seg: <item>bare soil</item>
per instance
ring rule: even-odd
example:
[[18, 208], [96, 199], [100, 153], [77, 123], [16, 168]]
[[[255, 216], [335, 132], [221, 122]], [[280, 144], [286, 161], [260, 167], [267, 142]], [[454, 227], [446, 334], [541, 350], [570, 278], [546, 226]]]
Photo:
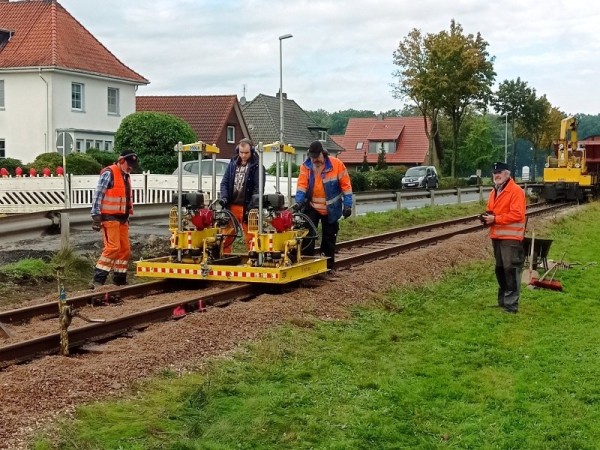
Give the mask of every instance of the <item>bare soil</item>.
[[[440, 280], [447, 273], [459, 269], [465, 262], [480, 261], [493, 270], [491, 243], [486, 231], [456, 237], [439, 244], [337, 273], [336, 278], [325, 280], [306, 280], [301, 288], [279, 295], [262, 295], [248, 302], [236, 302], [225, 308], [209, 308], [206, 312], [191, 314], [179, 320], [155, 324], [144, 331], [95, 346], [91, 352], [68, 357], [51, 356], [26, 364], [9, 367], [0, 373], [0, 402], [2, 409], [0, 416], [0, 449], [25, 449], [27, 438], [57, 417], [68, 415], [79, 405], [129, 393], [135, 382], [149, 378], [167, 369], [180, 373], [200, 367], [210, 358], [225, 356], [245, 342], [259, 339], [270, 329], [284, 323], [309, 324], [315, 320], [340, 320], [349, 317], [349, 307], [374, 302], [392, 287], [417, 286]], [[174, 294], [169, 294], [168, 300], [173, 302]], [[495, 304], [495, 299], [490, 298], [490, 304]]]

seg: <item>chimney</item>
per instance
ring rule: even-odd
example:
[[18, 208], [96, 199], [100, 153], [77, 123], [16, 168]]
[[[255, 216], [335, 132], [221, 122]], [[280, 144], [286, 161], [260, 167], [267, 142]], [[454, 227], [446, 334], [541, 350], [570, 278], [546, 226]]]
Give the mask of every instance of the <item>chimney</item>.
[[[283, 99], [287, 100], [287, 93], [284, 92], [282, 93]], [[279, 92], [277, 92], [275, 96], [277, 97], [275, 98], [279, 98], [280, 96], [279, 97]]]

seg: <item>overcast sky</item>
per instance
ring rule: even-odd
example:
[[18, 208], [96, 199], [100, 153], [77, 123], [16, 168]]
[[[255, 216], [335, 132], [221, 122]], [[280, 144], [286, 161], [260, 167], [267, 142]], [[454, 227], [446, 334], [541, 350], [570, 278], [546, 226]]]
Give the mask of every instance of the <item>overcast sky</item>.
[[451, 18], [462, 25], [466, 34], [480, 32], [489, 45], [489, 53], [495, 57], [496, 84], [519, 77], [565, 113], [600, 114], [600, 91], [597, 80], [600, 75], [600, 1], [532, 0], [412, 0], [142, 0], [58, 0], [66, 9], [125, 64], [152, 82], [138, 91], [138, 95], [236, 95], [251, 100], [259, 94], [275, 95], [279, 89], [279, 36], [290, 33], [294, 37], [283, 41], [283, 90], [305, 110], [323, 109], [330, 112], [348, 109], [383, 111], [402, 108], [403, 103], [392, 97], [390, 84], [394, 82], [392, 56], [400, 41], [415, 27], [425, 33], [435, 33], [449, 29]]

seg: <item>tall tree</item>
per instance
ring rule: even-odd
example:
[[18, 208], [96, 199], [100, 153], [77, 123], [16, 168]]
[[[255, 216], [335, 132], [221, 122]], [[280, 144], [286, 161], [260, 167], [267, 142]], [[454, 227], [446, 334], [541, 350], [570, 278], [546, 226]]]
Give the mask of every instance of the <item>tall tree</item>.
[[524, 111], [527, 102], [531, 99], [532, 91], [527, 84], [518, 77], [516, 80], [506, 80], [501, 83], [493, 98], [492, 96], [491, 102], [496, 112], [502, 115], [507, 115], [508, 120], [511, 124], [511, 133], [513, 145], [511, 159], [511, 161], [506, 161], [512, 169], [512, 172], [515, 173], [516, 165], [516, 133], [515, 123], [522, 120], [524, 116]]
[[518, 125], [519, 134], [523, 137], [527, 138], [532, 144], [532, 181], [536, 180], [536, 168], [542, 140], [547, 132], [548, 120], [552, 106], [545, 96], [537, 97], [535, 89], [532, 89], [530, 95], [526, 100], [523, 110], [523, 116]]
[[462, 175], [473, 175], [478, 168], [484, 173], [488, 173], [491, 163], [496, 160], [502, 152], [502, 147], [498, 145], [494, 145], [492, 134], [492, 118], [486, 115], [482, 115], [473, 119], [470, 130], [461, 146], [460, 152], [457, 159], [458, 165], [463, 171]]
[[436, 74], [430, 56], [430, 52], [428, 48], [428, 38], [424, 36], [420, 30], [415, 28], [400, 42], [397, 50], [393, 54], [393, 63], [400, 68], [392, 75], [398, 79], [397, 84], [392, 85], [394, 97], [400, 99], [408, 99], [413, 102], [423, 116], [424, 128], [429, 144], [429, 164], [439, 166], [442, 156], [442, 149], [434, 145], [434, 139], [437, 133], [437, 121], [442, 105], [440, 100], [443, 94], [443, 88], [436, 79]]
[[444, 31], [428, 37], [430, 56], [432, 65], [435, 69], [435, 80], [443, 89], [441, 104], [443, 111], [451, 119], [453, 142], [451, 156], [451, 176], [455, 177], [455, 170], [458, 153], [460, 128], [467, 113], [473, 109], [485, 110], [492, 94], [491, 87], [495, 79], [496, 74], [493, 69], [494, 57], [490, 57], [487, 51], [488, 44], [478, 32], [476, 36], [471, 34], [465, 35], [461, 25], [452, 20], [449, 31]]

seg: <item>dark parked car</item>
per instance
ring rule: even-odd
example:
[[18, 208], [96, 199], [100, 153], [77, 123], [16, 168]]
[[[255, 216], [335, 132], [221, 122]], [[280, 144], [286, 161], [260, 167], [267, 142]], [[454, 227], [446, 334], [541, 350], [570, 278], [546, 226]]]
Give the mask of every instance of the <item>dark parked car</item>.
[[404, 189], [417, 188], [421, 188], [430, 189], [439, 187], [439, 178], [435, 166], [416, 166], [408, 169], [402, 179], [402, 186]]

